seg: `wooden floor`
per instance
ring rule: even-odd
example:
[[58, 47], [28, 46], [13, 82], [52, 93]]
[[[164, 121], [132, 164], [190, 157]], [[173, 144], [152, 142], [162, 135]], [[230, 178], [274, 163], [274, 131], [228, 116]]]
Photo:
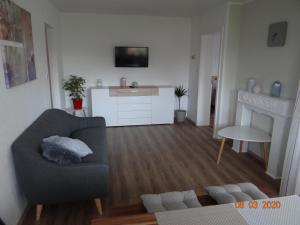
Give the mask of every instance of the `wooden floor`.
[[[262, 188], [268, 192], [278, 193], [278, 182], [265, 175], [263, 163], [246, 154], [239, 155], [231, 150], [229, 146], [226, 146], [220, 165], [216, 165], [217, 154], [219, 149], [219, 145], [218, 141], [212, 139], [212, 128], [208, 127], [196, 127], [187, 121], [185, 124], [150, 126], [107, 128], [110, 154], [110, 191], [109, 195], [104, 202], [104, 211], [106, 215], [114, 215], [115, 212], [127, 212], [140, 210], [140, 201], [139, 196], [144, 193], [158, 193], [170, 191], [174, 191], [195, 190], [199, 196], [206, 194], [204, 187], [208, 185], [219, 185], [231, 183], [246, 182], [251, 182]], [[43, 212], [40, 224], [47, 225], [84, 225], [90, 224], [91, 219], [97, 217], [96, 209], [92, 201], [70, 204], [66, 204], [55, 206], [46, 206]], [[23, 225], [30, 225], [35, 224], [34, 219], [34, 209], [30, 208], [24, 218]]]

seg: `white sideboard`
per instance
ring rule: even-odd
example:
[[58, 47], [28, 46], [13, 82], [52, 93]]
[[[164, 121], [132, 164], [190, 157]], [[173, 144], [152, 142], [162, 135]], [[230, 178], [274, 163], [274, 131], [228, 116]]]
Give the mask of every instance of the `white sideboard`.
[[174, 124], [174, 101], [175, 103], [174, 87], [166, 86], [143, 86], [138, 88], [127, 88], [113, 87], [95, 88], [91, 90], [92, 108], [92, 116], [100, 116], [104, 117], [108, 126], [128, 126], [139, 125], [162, 124]]

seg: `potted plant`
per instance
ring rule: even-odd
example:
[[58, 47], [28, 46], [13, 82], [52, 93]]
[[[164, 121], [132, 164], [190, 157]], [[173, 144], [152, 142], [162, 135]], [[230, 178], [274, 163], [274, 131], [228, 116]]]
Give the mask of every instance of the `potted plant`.
[[82, 109], [83, 97], [85, 97], [85, 93], [84, 95], [85, 89], [84, 84], [87, 82], [81, 77], [75, 75], [71, 75], [69, 79], [70, 80], [65, 81], [63, 88], [70, 93], [69, 94], [69, 95], [72, 99], [73, 103], [73, 107], [75, 110], [79, 110]]
[[181, 107], [181, 99], [182, 97], [187, 95], [187, 92], [188, 90], [182, 87], [184, 86], [181, 85], [175, 88], [175, 95], [177, 96], [179, 104], [179, 109], [175, 111], [175, 117], [177, 122], [183, 122], [185, 120], [186, 116], [186, 110], [182, 110]]

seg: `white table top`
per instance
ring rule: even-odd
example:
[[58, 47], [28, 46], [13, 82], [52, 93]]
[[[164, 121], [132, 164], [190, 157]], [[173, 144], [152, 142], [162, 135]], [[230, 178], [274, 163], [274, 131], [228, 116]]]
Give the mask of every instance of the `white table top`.
[[[163, 225], [299, 225], [300, 217], [300, 200], [299, 196], [289, 196], [285, 197], [257, 200], [249, 202], [244, 202], [244, 207], [236, 209], [235, 204], [226, 204], [214, 206], [208, 206], [204, 207], [160, 212], [155, 214], [158, 224]], [[253, 208], [253, 202], [257, 203], [257, 208]]]
[[236, 126], [231, 126], [233, 127], [229, 127], [222, 129], [218, 131], [218, 135], [224, 138], [226, 138], [240, 141], [257, 142], [271, 142], [271, 136], [267, 133], [263, 131], [256, 129], [248, 127]]
[[210, 206], [178, 210], [174, 210], [156, 213], [155, 212], [155, 216], [159, 225], [249, 225], [237, 210], [233, 204], [222, 204], [224, 205]]
[[[258, 204], [257, 208], [249, 208], [249, 202], [244, 202], [245, 208], [237, 209], [240, 214], [245, 220], [249, 225], [300, 225], [300, 200], [299, 196], [286, 196], [288, 197], [272, 198], [274, 199], [257, 200]], [[279, 202], [280, 206], [279, 208], [271, 208], [273, 203], [267, 204], [268, 206], [264, 208], [267, 202], [275, 202]]]

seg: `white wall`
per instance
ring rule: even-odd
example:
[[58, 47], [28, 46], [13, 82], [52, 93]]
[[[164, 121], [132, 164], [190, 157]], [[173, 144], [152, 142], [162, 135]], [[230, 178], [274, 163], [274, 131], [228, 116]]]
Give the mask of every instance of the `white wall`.
[[[263, 92], [269, 94], [270, 92], [272, 83], [277, 80], [280, 80], [283, 84], [282, 96], [287, 97], [295, 97], [297, 92], [300, 69], [299, 59], [300, 55], [300, 31], [299, 27], [300, 15], [300, 2], [297, 0], [288, 0], [284, 1], [280, 0], [261, 0], [245, 5], [242, 15], [241, 48], [240, 47], [239, 76], [238, 87], [241, 88], [246, 89], [247, 82], [248, 78], [253, 77], [262, 85]], [[288, 21], [288, 30], [286, 44], [282, 47], [267, 47], [268, 26], [272, 23], [281, 21]]]
[[218, 98], [218, 102], [216, 110], [217, 114], [216, 115], [217, 130], [218, 129], [228, 126], [233, 125], [235, 120], [236, 104], [236, 86], [237, 82], [239, 58], [240, 35], [241, 23], [241, 10], [243, 6], [240, 4], [229, 3], [227, 6], [226, 25], [225, 27], [223, 45], [224, 45], [222, 61], [221, 62], [221, 73], [219, 81], [219, 91], [217, 94]]
[[196, 123], [197, 121], [198, 95], [199, 71], [200, 58], [201, 44], [201, 35], [208, 34], [212, 34], [218, 32], [222, 32], [225, 25], [226, 11], [226, 4], [223, 4], [216, 7], [210, 9], [206, 11], [200, 16], [192, 18], [191, 47], [191, 55], [194, 56], [190, 63], [189, 89], [188, 117]]
[[6, 90], [3, 72], [3, 67], [0, 65], [0, 100], [1, 104], [0, 111], [0, 172], [0, 215], [7, 225], [11, 225], [16, 224], [20, 217], [26, 204], [26, 201], [18, 187], [15, 176], [10, 147], [15, 138], [46, 109], [49, 107], [50, 103], [49, 89], [47, 75], [46, 51], [45, 44], [45, 31], [44, 23], [46, 22], [55, 28], [58, 28], [58, 13], [47, 0], [15, 0], [16, 3], [30, 12], [32, 17], [34, 47], [37, 76], [37, 80]]
[[[171, 18], [143, 16], [87, 14], [67, 13], [61, 13], [62, 43], [64, 70], [64, 75], [77, 74], [83, 76], [87, 81], [87, 86], [95, 86], [96, 79], [102, 78], [104, 85], [119, 85], [119, 81], [121, 77], [126, 77], [129, 84], [133, 81], [137, 81], [140, 85], [159, 84], [182, 85], [188, 89], [190, 45], [190, 20], [186, 18]], [[149, 68], [118, 68], [114, 67], [114, 46], [145, 46], [149, 47]], [[183, 101], [183, 108], [187, 107], [186, 97]], [[67, 106], [70, 102], [67, 97]]]
[[[237, 85], [238, 89], [246, 89], [247, 80], [252, 77], [256, 78], [258, 82], [262, 85], [263, 92], [269, 94], [270, 92], [272, 83], [279, 79], [283, 84], [282, 96], [287, 97], [294, 98], [297, 92], [298, 82], [300, 78], [300, 31], [299, 27], [300, 15], [300, 2], [297, 0], [289, 0], [285, 1], [279, 0], [262, 0], [255, 1], [244, 6], [242, 13], [241, 40], [239, 57], [238, 80]], [[286, 45], [282, 47], [268, 47], [267, 42], [268, 30], [269, 24], [282, 21], [288, 21], [288, 29]], [[272, 126], [272, 122], [270, 118], [256, 114], [253, 117], [253, 126], [271, 133]], [[261, 149], [255, 145], [250, 145], [250, 147], [257, 155], [261, 155]]]
[[218, 32], [213, 34], [213, 40], [212, 57], [212, 64], [211, 75], [215, 75], [218, 76], [219, 74], [220, 58], [221, 50], [221, 46], [222, 36], [221, 32]]
[[298, 175], [296, 179], [296, 181], [295, 194], [299, 195], [300, 193], [300, 168], [299, 166]]

